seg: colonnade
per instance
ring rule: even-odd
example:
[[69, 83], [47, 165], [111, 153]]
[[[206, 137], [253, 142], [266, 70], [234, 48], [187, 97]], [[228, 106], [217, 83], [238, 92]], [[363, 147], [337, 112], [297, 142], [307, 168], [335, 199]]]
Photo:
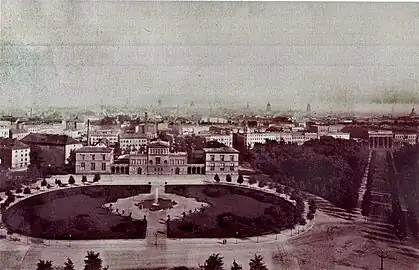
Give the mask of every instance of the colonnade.
[[369, 148], [392, 148], [393, 146], [393, 136], [382, 136], [384, 135], [372, 136], [370, 134], [369, 141]]

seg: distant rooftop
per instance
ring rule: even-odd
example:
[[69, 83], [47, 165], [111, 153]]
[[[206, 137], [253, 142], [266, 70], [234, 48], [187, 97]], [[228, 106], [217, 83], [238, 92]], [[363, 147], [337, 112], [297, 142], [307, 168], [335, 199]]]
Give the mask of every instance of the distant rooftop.
[[23, 142], [29, 144], [33, 143], [34, 144], [46, 144], [61, 145], [80, 144], [82, 143], [66, 135], [48, 134], [34, 133], [30, 133], [21, 140]]
[[111, 148], [96, 147], [92, 146], [86, 146], [79, 149], [75, 150], [76, 153], [110, 153], [114, 150]]
[[21, 149], [25, 149], [29, 148], [29, 146], [19, 141], [19, 140], [7, 138], [0, 138], [0, 148], [4, 148]]

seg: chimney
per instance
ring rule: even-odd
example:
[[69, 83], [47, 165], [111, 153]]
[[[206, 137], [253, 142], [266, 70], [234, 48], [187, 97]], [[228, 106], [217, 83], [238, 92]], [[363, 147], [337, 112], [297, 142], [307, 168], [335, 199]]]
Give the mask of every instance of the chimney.
[[148, 121], [148, 112], [145, 112], [145, 119], [144, 120], [146, 124]]
[[87, 146], [90, 146], [90, 121], [88, 118], [87, 123]]

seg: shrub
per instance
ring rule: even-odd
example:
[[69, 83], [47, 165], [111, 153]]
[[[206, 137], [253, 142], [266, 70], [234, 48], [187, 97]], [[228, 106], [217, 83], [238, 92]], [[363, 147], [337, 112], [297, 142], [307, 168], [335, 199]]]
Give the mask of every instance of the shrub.
[[248, 181], [250, 185], [256, 184], [257, 182], [254, 176], [252, 176], [248, 179], [250, 180]]
[[238, 176], [237, 183], [242, 184], [244, 181], [243, 175], [240, 173]]
[[226, 182], [231, 182], [232, 180], [232, 178], [230, 174], [227, 174], [226, 177]]
[[267, 184], [267, 182], [263, 180], [260, 180], [258, 184], [258, 187], [262, 188], [266, 186]]
[[30, 188], [29, 187], [25, 187], [23, 193], [26, 194], [30, 194], [31, 192]]
[[276, 188], [276, 192], [280, 194], [284, 193], [283, 192], [283, 190], [282, 186], [278, 185]]
[[218, 174], [215, 174], [214, 179], [216, 182], [220, 182], [220, 178]]
[[83, 174], [81, 182], [83, 183], [87, 182], [87, 178], [85, 174], [84, 176]]
[[75, 180], [73, 176], [72, 175], [69, 177], [68, 184], [72, 185], [75, 184]]
[[99, 173], [95, 173], [94, 175], [93, 182], [98, 182], [101, 178]]
[[269, 185], [269, 189], [274, 189], [275, 188], [275, 184], [271, 182], [272, 183], [269, 183], [268, 187]]
[[249, 184], [252, 185], [257, 183], [256, 178], [253, 176], [252, 175], [249, 179]]
[[307, 219], [309, 220], [313, 220], [314, 218], [314, 213], [311, 211], [310, 210], [307, 214]]
[[21, 187], [18, 187], [15, 192], [18, 193], [22, 193], [22, 191], [23, 191]]
[[47, 186], [48, 183], [47, 182], [45, 178], [44, 178], [41, 183], [42, 188], [43, 187]]

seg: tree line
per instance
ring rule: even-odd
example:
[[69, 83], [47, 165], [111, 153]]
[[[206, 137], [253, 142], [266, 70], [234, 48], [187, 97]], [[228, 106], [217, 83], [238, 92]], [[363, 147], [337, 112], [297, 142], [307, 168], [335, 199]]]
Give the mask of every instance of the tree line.
[[363, 145], [352, 140], [335, 139], [331, 137], [322, 137], [321, 139], [317, 139], [305, 142], [304, 145], [288, 144], [281, 142], [267, 140], [265, 144], [255, 144], [254, 148], [248, 151], [248, 161], [255, 169], [259, 173], [269, 175], [276, 182], [323, 197], [338, 206], [350, 211], [357, 207], [359, 190], [368, 159], [368, 149]]
[[[103, 266], [103, 261], [100, 256], [100, 254], [93, 251], [88, 251], [84, 259], [84, 266], [83, 270], [108, 270], [110, 266]], [[218, 253], [214, 253], [209, 256], [202, 265], [198, 264], [198, 268], [204, 270], [222, 270], [227, 269], [224, 262], [224, 258]], [[63, 266], [54, 265], [53, 261], [49, 260], [40, 260], [38, 261], [36, 270], [52, 270], [56, 269], [69, 270], [76, 270], [73, 261], [68, 257], [67, 260]], [[264, 259], [262, 255], [254, 254], [254, 256], [250, 259], [248, 264], [250, 270], [268, 270], [268, 268], [264, 262]], [[243, 269], [243, 266], [234, 260], [230, 268], [232, 270], [239, 270]], [[174, 270], [184, 270], [193, 269], [183, 266], [171, 268]]]
[[394, 163], [397, 171], [397, 174], [392, 175], [395, 177], [394, 181], [397, 181], [397, 191], [400, 198], [406, 201], [408, 210], [405, 216], [400, 206], [400, 201], [393, 202], [393, 212], [392, 219], [393, 223], [398, 224], [398, 233], [402, 236], [406, 236], [405, 228], [408, 227], [416, 239], [418, 239], [419, 227], [417, 218], [419, 213], [418, 209], [419, 205], [418, 198], [419, 183], [417, 180], [417, 176], [419, 173], [418, 163], [419, 159], [419, 148], [415, 145], [405, 145], [393, 154]]

